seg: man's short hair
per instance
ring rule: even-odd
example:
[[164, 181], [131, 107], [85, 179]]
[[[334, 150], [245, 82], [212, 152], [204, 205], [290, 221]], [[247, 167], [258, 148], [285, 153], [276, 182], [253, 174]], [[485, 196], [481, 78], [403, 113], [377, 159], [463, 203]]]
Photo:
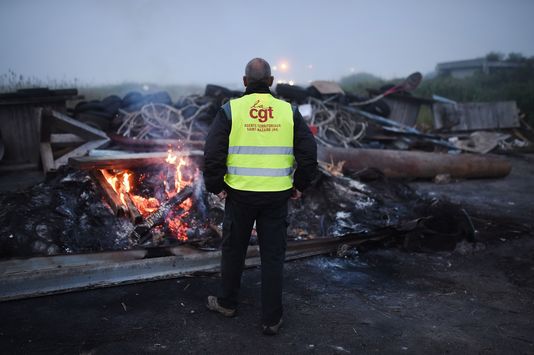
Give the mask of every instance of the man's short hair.
[[269, 63], [265, 60], [261, 58], [255, 58], [250, 60], [246, 66], [245, 73], [246, 78], [250, 82], [260, 82], [264, 81], [266, 82], [270, 79], [271, 75], [271, 69]]

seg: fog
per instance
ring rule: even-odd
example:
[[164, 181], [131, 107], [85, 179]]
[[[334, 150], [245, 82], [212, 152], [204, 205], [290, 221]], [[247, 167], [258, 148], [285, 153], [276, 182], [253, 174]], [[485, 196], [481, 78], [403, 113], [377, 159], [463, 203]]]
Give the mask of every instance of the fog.
[[430, 73], [438, 62], [481, 57], [491, 51], [520, 52], [528, 56], [534, 55], [534, 1], [527, 0], [417, 1], [412, 0], [352, 1], [243, 1], [93, 0], [82, 1], [62, 0], [38, 1], [0, 0], [0, 74], [12, 70], [18, 74], [46, 80], [74, 81], [89, 85], [126, 82], [148, 82], [166, 84], [238, 84], [248, 59], [259, 56], [267, 59], [276, 70], [273, 75], [279, 80], [292, 80], [300, 84], [316, 79], [337, 80], [352, 73], [367, 72], [387, 78], [404, 76], [414, 71]]

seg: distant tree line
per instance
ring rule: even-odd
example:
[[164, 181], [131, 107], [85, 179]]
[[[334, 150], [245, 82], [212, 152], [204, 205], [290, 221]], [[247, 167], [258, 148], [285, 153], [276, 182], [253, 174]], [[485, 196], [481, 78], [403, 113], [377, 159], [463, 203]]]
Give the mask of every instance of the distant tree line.
[[[497, 52], [490, 52], [485, 57], [491, 61], [503, 61], [523, 64], [519, 67], [497, 70], [488, 74], [478, 71], [471, 76], [464, 78], [456, 78], [445, 75], [441, 75], [430, 78], [425, 78], [413, 95], [430, 97], [434, 94], [460, 102], [480, 102], [512, 100], [516, 101], [521, 112], [525, 113], [530, 124], [534, 124], [534, 56], [526, 57], [519, 53], [511, 53], [507, 55]], [[382, 79], [367, 73], [359, 73], [341, 79], [341, 84], [344, 89], [351, 92], [364, 92], [368, 88], [378, 89], [387, 82]], [[394, 83], [400, 80], [392, 80], [387, 83]]]
[[449, 76], [439, 76], [422, 82], [415, 94], [429, 97], [434, 94], [446, 97], [461, 102], [471, 101], [478, 102], [513, 100], [517, 102], [519, 109], [526, 114], [529, 121], [534, 123], [534, 56], [528, 58], [519, 53], [511, 53], [506, 56], [504, 54], [496, 52], [491, 52], [485, 57], [489, 60], [494, 61], [503, 61], [523, 64], [520, 67], [501, 70], [497, 70], [488, 74], [478, 70], [474, 75], [460, 79]]

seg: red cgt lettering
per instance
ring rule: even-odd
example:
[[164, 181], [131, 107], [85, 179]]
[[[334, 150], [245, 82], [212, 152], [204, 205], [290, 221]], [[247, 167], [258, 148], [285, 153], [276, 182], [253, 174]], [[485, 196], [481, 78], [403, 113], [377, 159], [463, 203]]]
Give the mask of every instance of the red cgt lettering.
[[267, 109], [263, 108], [259, 109], [252, 107], [249, 112], [250, 117], [254, 119], [258, 119], [258, 121], [262, 123], [267, 121], [270, 117], [271, 120], [273, 117], [273, 112], [272, 107], [267, 108]]

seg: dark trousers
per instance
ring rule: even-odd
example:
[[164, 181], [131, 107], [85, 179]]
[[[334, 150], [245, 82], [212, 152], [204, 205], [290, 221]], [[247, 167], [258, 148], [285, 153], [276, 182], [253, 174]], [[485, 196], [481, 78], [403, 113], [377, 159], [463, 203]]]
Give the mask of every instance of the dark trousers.
[[230, 197], [226, 199], [223, 226], [222, 259], [221, 263], [222, 285], [218, 299], [221, 306], [233, 309], [237, 307], [238, 297], [245, 258], [254, 222], [256, 221], [256, 228], [260, 248], [261, 266], [261, 287], [262, 321], [264, 325], [274, 325], [279, 321], [283, 313], [282, 302], [283, 270], [286, 246], [287, 228], [287, 217], [288, 209], [287, 202], [259, 207], [246, 205], [233, 201]]

